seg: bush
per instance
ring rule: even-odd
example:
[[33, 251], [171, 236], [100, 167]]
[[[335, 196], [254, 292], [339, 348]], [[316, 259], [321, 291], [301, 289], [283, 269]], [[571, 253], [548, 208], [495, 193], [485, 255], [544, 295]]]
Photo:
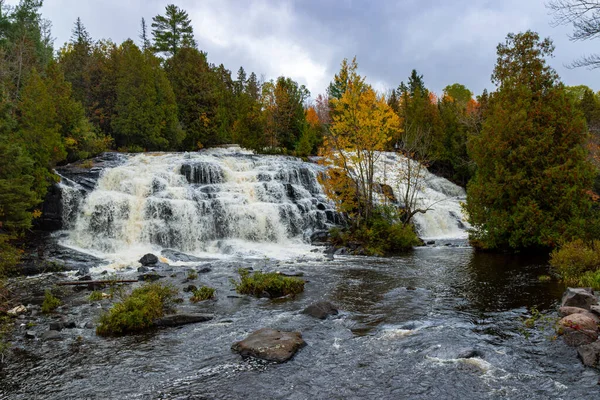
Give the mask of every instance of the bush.
[[90, 292], [89, 299], [91, 301], [99, 301], [103, 299], [104, 297], [102, 292], [97, 290]]
[[193, 295], [190, 300], [190, 301], [195, 303], [198, 302], [206, 300], [213, 299], [215, 294], [215, 289], [211, 287], [203, 286], [193, 291]]
[[357, 244], [363, 248], [365, 255], [376, 256], [381, 256], [397, 254], [405, 252], [422, 243], [417, 236], [412, 225], [402, 223], [396, 210], [389, 207], [379, 207], [373, 214], [369, 220], [364, 222], [358, 227], [351, 228], [343, 232], [336, 229], [330, 230], [330, 237], [333, 244], [338, 245], [351, 247]]
[[53, 311], [61, 305], [61, 301], [50, 292], [50, 290], [46, 290], [45, 293], [44, 300], [42, 304], [42, 309], [41, 307], [42, 312], [46, 314], [51, 312]]
[[[570, 285], [575, 285], [588, 286], [582, 284], [581, 279], [585, 276], [586, 281], [594, 282], [594, 276], [600, 275], [600, 241], [596, 240], [586, 244], [582, 239], [578, 239], [564, 245], [559, 249], [552, 252], [550, 260], [551, 265], [561, 276], [564, 282]], [[600, 284], [595, 287], [600, 289]]]
[[153, 326], [155, 319], [163, 316], [165, 308], [169, 306], [173, 296], [178, 292], [175, 288], [154, 283], [145, 285], [132, 291], [130, 295], [124, 297], [121, 302], [115, 304], [108, 313], [103, 314], [100, 318], [99, 324], [96, 329], [96, 333], [101, 336], [117, 335], [121, 335], [132, 332], [137, 332], [145, 330]]
[[300, 293], [304, 290], [305, 281], [299, 278], [293, 277], [287, 277], [274, 272], [269, 273], [255, 272], [251, 275], [249, 271], [241, 268], [238, 272], [242, 282], [233, 282], [238, 293], [243, 294], [252, 295], [256, 297], [261, 297], [267, 294], [269, 298], [275, 298], [289, 295], [293, 296]]

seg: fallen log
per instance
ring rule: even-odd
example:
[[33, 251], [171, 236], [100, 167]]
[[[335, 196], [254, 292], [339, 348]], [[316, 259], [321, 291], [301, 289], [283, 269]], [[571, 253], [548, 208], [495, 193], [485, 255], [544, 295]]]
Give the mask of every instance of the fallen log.
[[55, 283], [60, 286], [77, 285], [97, 285], [104, 284], [127, 283], [134, 283], [139, 281], [137, 280], [86, 280], [82, 281], [73, 281], [61, 282]]

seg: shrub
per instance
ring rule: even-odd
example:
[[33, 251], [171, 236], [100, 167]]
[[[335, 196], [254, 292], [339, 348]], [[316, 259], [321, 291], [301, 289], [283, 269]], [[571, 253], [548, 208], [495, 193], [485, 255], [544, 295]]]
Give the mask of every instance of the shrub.
[[214, 298], [215, 293], [215, 289], [211, 287], [203, 286], [193, 291], [193, 295], [190, 300], [190, 301], [195, 303], [198, 302], [211, 299]]
[[101, 336], [120, 335], [132, 332], [137, 332], [145, 330], [153, 326], [154, 320], [160, 317], [164, 314], [164, 310], [169, 306], [173, 296], [177, 293], [176, 289], [170, 286], [164, 286], [160, 284], [154, 283], [145, 285], [132, 291], [130, 295], [124, 297], [121, 302], [115, 304], [108, 313], [103, 314], [100, 318], [99, 324], [96, 329], [96, 333]]
[[190, 271], [189, 269], [187, 276], [187, 280], [194, 280], [198, 278], [198, 274], [195, 270], [191, 269]]
[[233, 282], [238, 293], [243, 294], [252, 295], [256, 297], [260, 297], [266, 294], [270, 298], [275, 298], [289, 295], [293, 296], [300, 293], [304, 290], [305, 281], [299, 278], [293, 277], [287, 277], [274, 272], [269, 273], [255, 272], [251, 275], [249, 271], [244, 269], [238, 270], [241, 280], [240, 282]]
[[61, 305], [61, 301], [56, 297], [52, 294], [50, 290], [46, 290], [45, 293], [44, 300], [42, 304], [42, 312], [46, 314], [51, 312], [53, 311]]
[[[591, 287], [600, 288], [600, 241], [595, 240], [590, 243], [585, 243], [582, 239], [578, 239], [564, 245], [559, 249], [552, 252], [550, 260], [551, 266], [560, 274], [563, 281], [570, 285], [590, 286]], [[584, 281], [588, 283], [584, 285]]]
[[90, 293], [89, 298], [90, 301], [99, 301], [103, 299], [103, 294], [101, 291], [95, 290]]
[[400, 220], [398, 212], [394, 209], [390, 207], [378, 207], [368, 221], [364, 221], [359, 227], [354, 227], [342, 232], [338, 229], [333, 229], [330, 232], [330, 239], [334, 245], [349, 246], [357, 244], [363, 248], [366, 255], [377, 256], [391, 255], [405, 252], [409, 250], [414, 246], [420, 245], [421, 241], [417, 236], [411, 224], [403, 224]]

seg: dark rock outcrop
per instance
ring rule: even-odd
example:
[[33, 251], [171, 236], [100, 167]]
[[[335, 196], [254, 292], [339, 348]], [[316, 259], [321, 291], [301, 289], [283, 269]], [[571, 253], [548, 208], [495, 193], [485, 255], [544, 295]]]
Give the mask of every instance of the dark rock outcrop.
[[162, 278], [164, 278], [164, 276], [160, 275], [154, 271], [148, 273], [139, 275], [138, 277], [138, 281], [151, 282], [157, 281], [158, 280]]
[[196, 314], [186, 313], [184, 314], [175, 314], [164, 316], [154, 321], [155, 326], [167, 327], [171, 327], [184, 325], [194, 323], [205, 322], [213, 319], [213, 314]]
[[150, 266], [155, 265], [159, 261], [157, 256], [153, 254], [149, 253], [147, 254], [145, 254], [139, 261], [142, 265], [143, 266]]
[[176, 250], [170, 249], [165, 249], [161, 251], [161, 255], [166, 258], [172, 261], [177, 262], [198, 262], [203, 260], [200, 258], [180, 252]]
[[338, 314], [338, 310], [334, 305], [329, 302], [325, 301], [321, 301], [310, 305], [303, 310], [302, 313], [318, 319], [325, 319], [329, 316], [336, 315]]
[[269, 361], [281, 363], [290, 360], [298, 350], [305, 345], [300, 332], [288, 332], [276, 330], [268, 328], [263, 328], [251, 334], [245, 339], [232, 345], [232, 350], [238, 353], [244, 357], [253, 357]]

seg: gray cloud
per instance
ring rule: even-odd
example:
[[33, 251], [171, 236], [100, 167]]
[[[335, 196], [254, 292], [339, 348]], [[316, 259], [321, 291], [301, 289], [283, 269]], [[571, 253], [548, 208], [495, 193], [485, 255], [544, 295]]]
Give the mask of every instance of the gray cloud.
[[[395, 87], [408, 77], [413, 67], [423, 74], [428, 87], [438, 93], [447, 85], [456, 82], [464, 84], [476, 93], [493, 88], [489, 78], [496, 60], [495, 47], [508, 33], [532, 29], [552, 38], [556, 45], [555, 57], [551, 62], [567, 85], [585, 84], [596, 90], [600, 90], [600, 71], [569, 70], [564, 65], [584, 54], [594, 52], [596, 42], [571, 43], [567, 37], [571, 27], [550, 28], [550, 18], [542, 0], [452, 0], [361, 1], [357, 0], [206, 0], [200, 1], [180, 0], [175, 3], [188, 12], [192, 20], [199, 47], [208, 52], [209, 60], [216, 64], [222, 63], [235, 74], [240, 65], [269, 79], [282, 75], [290, 76], [308, 87], [314, 95], [323, 92], [337, 70], [342, 59], [357, 56], [360, 71], [378, 89]], [[57, 48], [69, 39], [74, 20], [79, 16], [94, 39], [110, 38], [117, 42], [130, 38], [137, 39], [142, 16], [150, 23], [152, 16], [163, 12], [167, 2], [155, 0], [107, 0], [95, 2], [76, 0], [46, 0], [42, 11], [44, 16], [52, 21]]]

